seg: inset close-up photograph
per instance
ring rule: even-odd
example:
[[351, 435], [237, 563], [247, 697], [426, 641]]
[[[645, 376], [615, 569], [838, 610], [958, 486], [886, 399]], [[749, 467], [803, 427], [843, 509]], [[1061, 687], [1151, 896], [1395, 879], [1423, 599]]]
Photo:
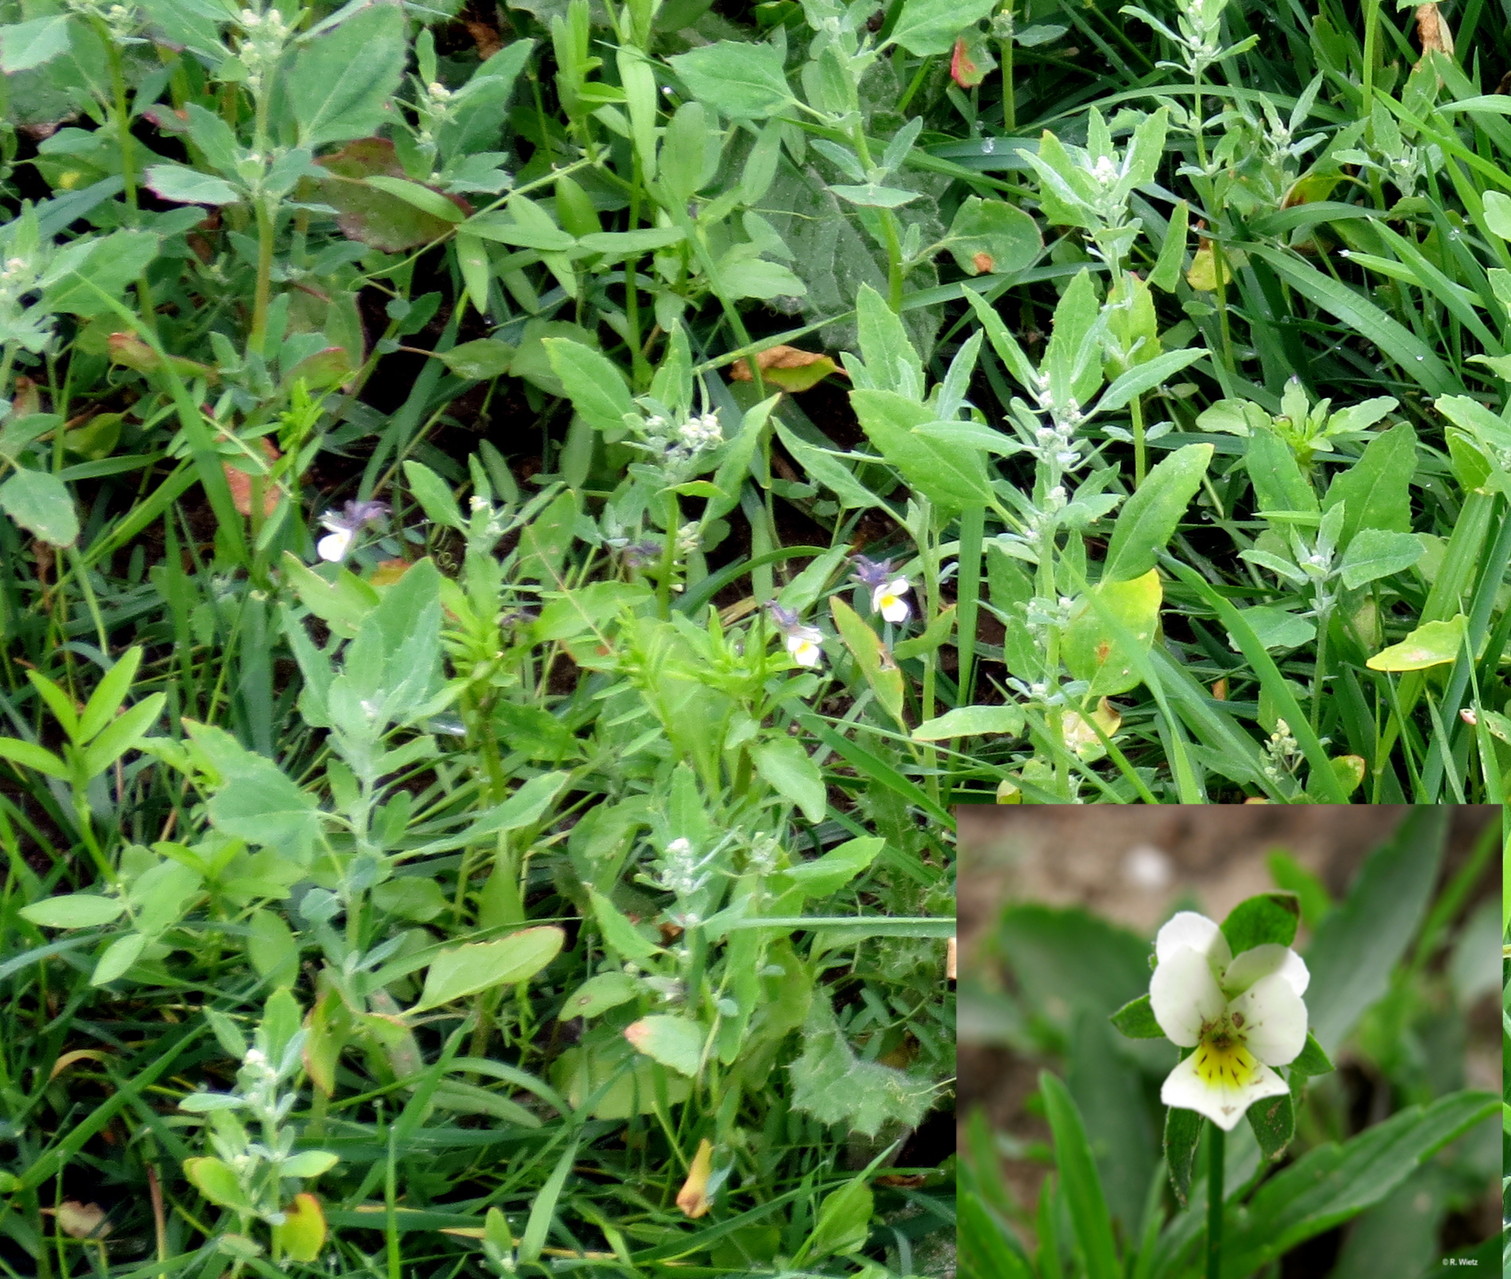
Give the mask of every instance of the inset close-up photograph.
[[967, 1279], [1138, 1275], [1142, 1279], [1414, 1279], [1454, 1266], [1501, 1265], [1502, 1045], [1498, 935], [1504, 938], [1502, 810], [1488, 806], [1053, 808], [959, 807], [960, 970], [958, 1111], [961, 1274]]

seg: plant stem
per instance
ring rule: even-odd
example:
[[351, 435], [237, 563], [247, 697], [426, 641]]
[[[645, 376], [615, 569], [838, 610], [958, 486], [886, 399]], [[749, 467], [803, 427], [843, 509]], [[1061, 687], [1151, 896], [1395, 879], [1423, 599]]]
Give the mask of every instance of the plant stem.
[[1211, 1124], [1208, 1131], [1208, 1215], [1206, 1275], [1207, 1279], [1220, 1279], [1221, 1264], [1224, 1152], [1224, 1131], [1215, 1124]]

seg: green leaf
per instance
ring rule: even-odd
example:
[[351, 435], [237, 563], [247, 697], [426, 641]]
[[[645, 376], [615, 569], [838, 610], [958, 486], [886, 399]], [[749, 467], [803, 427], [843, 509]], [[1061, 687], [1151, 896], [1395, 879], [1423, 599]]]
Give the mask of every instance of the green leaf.
[[875, 289], [863, 283], [858, 292], [855, 302], [859, 351], [871, 382], [879, 389], [896, 392], [915, 400], [921, 399], [924, 389], [923, 365], [900, 318]]
[[624, 1038], [639, 1052], [685, 1076], [696, 1078], [699, 1072], [706, 1033], [701, 1023], [689, 1018], [673, 1015], [654, 1015], [639, 1019], [623, 1030]]
[[997, 0], [907, 0], [891, 32], [891, 40], [918, 57], [949, 52], [957, 36], [991, 12], [997, 5]]
[[1099, 413], [1120, 408], [1151, 389], [1164, 383], [1177, 372], [1209, 354], [1204, 349], [1183, 349], [1162, 353], [1141, 361], [1118, 376], [1097, 401], [1096, 409]]
[[255, 972], [275, 989], [292, 987], [299, 974], [299, 949], [298, 942], [288, 924], [277, 910], [265, 908], [254, 911], [248, 922], [246, 949], [247, 958]]
[[544, 342], [551, 368], [563, 384], [576, 410], [589, 425], [600, 431], [611, 433], [616, 437], [624, 430], [624, 418], [636, 414], [635, 406], [618, 367], [602, 354], [570, 338], [545, 338]]
[[920, 724], [910, 735], [914, 741], [938, 741], [958, 737], [988, 735], [1018, 736], [1022, 733], [1025, 720], [1022, 708], [1015, 703], [999, 706], [969, 706], [957, 708]]
[[455, 200], [423, 184], [390, 174], [374, 174], [366, 178], [367, 185], [405, 202], [423, 213], [444, 223], [459, 224], [465, 219], [466, 213]]
[[581, 237], [577, 242], [581, 248], [606, 255], [609, 260], [618, 260], [669, 247], [682, 242], [686, 237], [683, 228], [663, 227], [620, 232], [592, 232]]
[[878, 837], [857, 837], [846, 841], [817, 858], [807, 860], [780, 872], [781, 881], [795, 885], [806, 898], [820, 898], [836, 892], [871, 866], [885, 846], [885, 840]]
[[307, 38], [291, 65], [276, 81], [286, 94], [303, 146], [309, 147], [371, 136], [391, 117], [391, 103], [401, 85], [407, 56], [404, 15], [401, 4], [379, 1], [361, 8], [339, 24]]
[[1111, 1022], [1122, 1033], [1131, 1038], [1164, 1038], [1165, 1034], [1153, 1015], [1150, 995], [1144, 994], [1127, 1003], [1110, 1017]]
[[1448, 619], [1429, 622], [1417, 627], [1403, 640], [1368, 658], [1366, 664], [1370, 669], [1389, 672], [1414, 671], [1454, 662], [1463, 650], [1467, 621], [1465, 614], [1459, 613]]
[[1337, 569], [1347, 589], [1355, 589], [1364, 584], [1402, 571], [1416, 563], [1426, 551], [1423, 543], [1413, 534], [1364, 527], [1348, 543]]
[[921, 198], [922, 192], [868, 183], [863, 185], [845, 184], [834, 184], [829, 187], [831, 193], [847, 202], [861, 207], [896, 208]]
[[149, 939], [141, 933], [133, 932], [116, 938], [101, 955], [90, 978], [89, 985], [96, 987], [103, 986], [124, 976], [139, 959]]
[[902, 673], [881, 637], [836, 593], [830, 600], [831, 613], [843, 642], [853, 656], [862, 675], [879, 702], [901, 729], [907, 728], [903, 713], [904, 690]]
[[68, 14], [64, 13], [44, 17], [0, 27], [0, 71], [8, 75], [32, 69], [44, 64], [68, 49], [70, 44], [68, 25]]
[[129, 751], [137, 748], [146, 737], [149, 729], [161, 713], [167, 696], [160, 692], [151, 694], [109, 723], [82, 752], [83, 768], [86, 775], [92, 777], [104, 772]]
[[1309, 643], [1316, 635], [1316, 625], [1312, 619], [1301, 617], [1275, 605], [1258, 605], [1237, 610], [1240, 615], [1253, 631], [1260, 643], [1266, 650], [1280, 648], [1296, 648]]
[[1202, 1116], [1195, 1111], [1172, 1107], [1167, 1109], [1163, 1139], [1164, 1153], [1173, 1191], [1179, 1204], [1184, 1208], [1188, 1206], [1194, 1161], [1201, 1130]]
[[464, 532], [467, 526], [451, 488], [438, 474], [422, 463], [414, 461], [405, 461], [402, 466], [412, 494], [430, 520], [440, 525]]
[[622, 913], [608, 896], [589, 883], [587, 887], [592, 911], [606, 949], [620, 962], [644, 960], [658, 953], [660, 948], [648, 938]]
[[494, 987], [526, 981], [550, 963], [561, 950], [565, 935], [560, 927], [543, 925], [525, 929], [495, 941], [470, 943], [445, 950], [430, 964], [419, 1001], [409, 1012], [414, 1013], [440, 1006]]
[[80, 715], [73, 735], [78, 742], [88, 742], [95, 738], [117, 715], [125, 701], [140, 664], [143, 653], [140, 646], [135, 646], [123, 653], [101, 679]]
[[0, 738], [0, 759], [5, 759], [63, 781], [71, 780], [70, 770], [60, 758], [39, 745], [13, 738]]
[[229, 733], [217, 727], [184, 720], [184, 726], [193, 745], [200, 751], [223, 780], [207, 805], [211, 824], [226, 834], [239, 837], [261, 847], [275, 847], [296, 866], [306, 863], [320, 829], [319, 806], [314, 796], [303, 791], [270, 760], [241, 746]]
[[[399, 197], [370, 183], [370, 177], [384, 175], [402, 179], [405, 173], [393, 143], [387, 139], [364, 137], [318, 159], [317, 165], [332, 176], [316, 183], [317, 198], [337, 209], [337, 224], [345, 236], [391, 253], [440, 240], [454, 231], [454, 218], [437, 218]], [[479, 217], [457, 232], [459, 242], [463, 232], [481, 232]]]
[[78, 928], [97, 927], [112, 922], [124, 912], [125, 904], [120, 899], [92, 894], [71, 894], [53, 897], [21, 908], [18, 913], [30, 922], [42, 927], [57, 928]]
[[1360, 529], [1369, 528], [1405, 533], [1411, 530], [1411, 511], [1410, 490], [1417, 463], [1417, 436], [1410, 423], [1402, 422], [1372, 439], [1357, 460], [1337, 473], [1329, 486], [1322, 505], [1327, 511], [1340, 502], [1344, 503], [1345, 515], [1340, 538], [1345, 547]]
[[871, 1220], [874, 1212], [874, 1195], [864, 1173], [831, 1192], [821, 1201], [812, 1233], [803, 1243], [794, 1262], [801, 1267], [823, 1258], [852, 1253], [864, 1246], [869, 1236]]
[[[1499, 191], [1486, 191], [1484, 195], [1483, 202], [1485, 226], [1496, 235], [1504, 239], [1511, 240], [1511, 197]], [[36, 22], [22, 25], [35, 26]], [[10, 44], [7, 38], [7, 51]]]
[[1356, 290], [1309, 265], [1293, 250], [1254, 245], [1247, 251], [1266, 263], [1282, 278], [1317, 305], [1337, 318], [1353, 333], [1364, 335], [1409, 376], [1433, 396], [1449, 395], [1460, 388], [1460, 381], [1432, 347]]
[[1271, 892], [1250, 897], [1235, 906], [1220, 926], [1234, 956], [1260, 945], [1273, 944], [1289, 947], [1295, 938], [1300, 914], [1299, 900], [1293, 893]]
[[286, 1159], [280, 1170], [280, 1175], [288, 1177], [306, 1178], [317, 1177], [328, 1171], [338, 1163], [338, 1156], [332, 1152], [319, 1150], [309, 1150], [296, 1153]]
[[1450, 809], [1421, 806], [1410, 808], [1390, 839], [1372, 852], [1354, 882], [1346, 899], [1324, 918], [1305, 956], [1311, 977], [1306, 997], [1311, 1029], [1324, 1050], [1334, 1052], [1368, 1009], [1388, 992], [1395, 967], [1406, 954], [1431, 901], [1444, 846]]
[[1116, 520], [1107, 555], [1104, 580], [1128, 581], [1146, 574], [1154, 567], [1158, 553], [1166, 547], [1204, 476], [1213, 452], [1212, 444], [1191, 444], [1178, 449], [1150, 470], [1141, 486], [1126, 501]]
[[788, 736], [768, 737], [751, 747], [751, 757], [758, 773], [779, 795], [796, 805], [808, 821], [815, 823], [822, 821], [827, 809], [827, 796], [821, 772], [799, 740]]
[[301, 604], [328, 626], [335, 634], [347, 638], [355, 636], [362, 622], [377, 605], [379, 598], [376, 589], [344, 567], [338, 569], [335, 582], [328, 582], [287, 550], [280, 561], [285, 581], [292, 587]]
[[793, 100], [785, 75], [782, 54], [771, 44], [740, 41], [720, 41], [668, 59], [670, 65], [695, 97], [730, 119], [760, 119], [778, 113]]
[[946, 244], [961, 270], [971, 275], [986, 273], [1014, 273], [1030, 267], [1043, 250], [1042, 237], [1035, 219], [1024, 210], [1003, 200], [988, 200], [970, 195], [962, 202], [950, 226]]
[[147, 168], [143, 176], [144, 183], [163, 199], [178, 203], [218, 206], [233, 203], [242, 198], [242, 193], [227, 181], [182, 165], [172, 164], [157, 164]]
[[867, 437], [889, 464], [895, 466], [908, 486], [935, 504], [945, 514], [957, 514], [969, 507], [992, 501], [987, 465], [980, 450], [918, 433], [914, 428], [934, 421], [934, 414], [928, 407], [897, 393], [883, 390], [854, 390], [850, 398]]
[[184, 1170], [190, 1181], [204, 1198], [218, 1206], [249, 1215], [255, 1214], [257, 1208], [247, 1197], [233, 1169], [219, 1158], [211, 1156], [184, 1159]]
[[83, 241], [85, 247], [81, 257], [68, 252], [82, 241], [75, 241], [55, 257], [44, 277], [44, 300], [52, 309], [82, 316], [94, 316], [106, 313], [132, 283], [141, 277], [158, 253], [161, 237], [148, 231], [119, 230]]
[[1061, 1081], [1048, 1071], [1042, 1071], [1038, 1077], [1054, 1141], [1055, 1157], [1077, 1244], [1085, 1260], [1087, 1279], [1120, 1279], [1121, 1269], [1118, 1263], [1110, 1218], [1098, 1173], [1079, 1113], [1071, 1096]]
[[0, 487], [0, 507], [17, 524], [43, 542], [56, 547], [72, 546], [79, 536], [80, 528], [73, 498], [66, 484], [51, 472], [18, 468]]
[[791, 1104], [823, 1122], [873, 1136], [890, 1120], [908, 1127], [915, 1126], [927, 1108], [934, 1089], [931, 1082], [854, 1055], [827, 1004], [816, 1000], [811, 1006], [802, 1033], [803, 1053], [789, 1068], [793, 1085]]
[[[1329, 1143], [1309, 1151], [1260, 1186], [1224, 1241], [1224, 1271], [1236, 1275], [1255, 1275], [1306, 1240], [1334, 1228], [1385, 1198], [1419, 1167], [1450, 1142], [1496, 1115], [1500, 1102], [1493, 1093], [1468, 1091], [1450, 1094], [1427, 1106], [1410, 1106], [1371, 1127], [1345, 1144]], [[1172, 1258], [1172, 1270], [1182, 1266]]]
[[1295, 1127], [1295, 1111], [1291, 1093], [1264, 1098], [1252, 1104], [1246, 1112], [1246, 1117], [1265, 1159], [1272, 1161], [1279, 1159], [1294, 1137]]
[[612, 971], [597, 974], [583, 982], [564, 1002], [557, 1019], [564, 1021], [574, 1018], [592, 1018], [611, 1008], [621, 1005], [640, 994], [642, 989], [641, 981], [630, 973]]
[[1312, 1033], [1309, 1030], [1302, 1052], [1291, 1064], [1290, 1069], [1293, 1075], [1299, 1073], [1308, 1076], [1312, 1076], [1330, 1073], [1335, 1067]]

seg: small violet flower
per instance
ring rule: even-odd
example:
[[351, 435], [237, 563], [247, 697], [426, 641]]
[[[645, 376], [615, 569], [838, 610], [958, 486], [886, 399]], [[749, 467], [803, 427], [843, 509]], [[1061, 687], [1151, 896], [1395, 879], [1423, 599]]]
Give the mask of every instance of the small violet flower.
[[906, 578], [893, 575], [890, 560], [875, 562], [860, 554], [852, 558], [855, 579], [872, 589], [872, 610], [879, 612], [886, 621], [895, 624], [906, 622], [911, 614], [910, 606], [904, 597], [911, 587]]
[[339, 563], [347, 557], [358, 534], [368, 525], [378, 523], [387, 516], [390, 507], [384, 501], [367, 501], [347, 501], [340, 512], [327, 511], [320, 518], [320, 525], [329, 532], [317, 544], [317, 553], [322, 560]]
[[823, 654], [820, 645], [822, 634], [817, 628], [801, 623], [795, 613], [771, 601], [766, 606], [774, 624], [785, 637], [785, 645], [790, 656], [800, 665], [808, 667], [817, 667], [822, 664]]
[[1150, 983], [1150, 1004], [1156, 1021], [1172, 1043], [1195, 1050], [1184, 1057], [1164, 1081], [1160, 1099], [1168, 1106], [1196, 1111], [1230, 1132], [1255, 1101], [1287, 1093], [1288, 1085], [1272, 1067], [1289, 1064], [1303, 1051], [1307, 1032], [1307, 1011], [1302, 999], [1310, 977], [1303, 959], [1288, 947], [1272, 943], [1254, 947], [1235, 957], [1217, 924], [1198, 913], [1179, 912], [1161, 928], [1156, 940], [1157, 965]]

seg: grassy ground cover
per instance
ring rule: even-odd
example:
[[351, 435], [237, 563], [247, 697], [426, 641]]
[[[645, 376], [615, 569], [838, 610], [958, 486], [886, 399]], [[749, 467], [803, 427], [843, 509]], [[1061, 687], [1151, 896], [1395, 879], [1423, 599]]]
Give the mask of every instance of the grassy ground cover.
[[[1370, 5], [1010, 6], [978, 0], [325, 4], [241, 9], [208, 0], [7, 0], [0, 7], [5, 223], [0, 228], [0, 845], [6, 850], [0, 967], [12, 1034], [0, 1042], [1, 1263], [16, 1273], [508, 1272], [916, 1274], [947, 1268], [953, 1009], [943, 955], [953, 907], [952, 802], [1502, 801], [1507, 758], [1507, 312], [1511, 227], [1504, 14], [1476, 0], [1437, 23]], [[70, 1201], [107, 1208], [109, 1231], [71, 1215]]]

